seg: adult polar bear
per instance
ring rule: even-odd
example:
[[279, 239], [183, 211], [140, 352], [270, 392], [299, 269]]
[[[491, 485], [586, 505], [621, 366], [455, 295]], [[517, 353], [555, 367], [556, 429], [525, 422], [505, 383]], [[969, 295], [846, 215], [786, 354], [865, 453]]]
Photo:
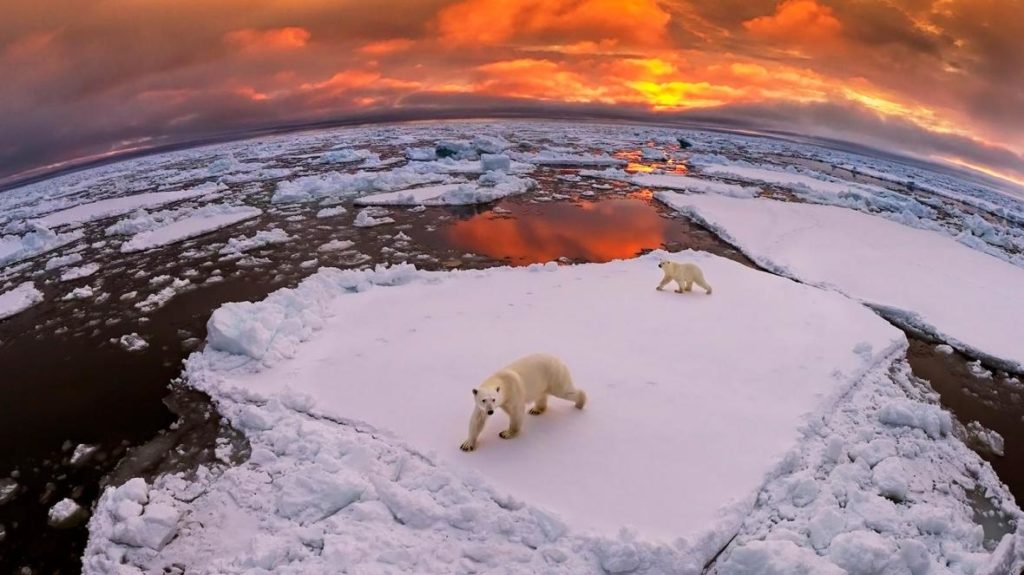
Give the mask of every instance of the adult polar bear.
[[546, 410], [548, 395], [572, 401], [577, 409], [583, 409], [587, 399], [586, 393], [574, 387], [568, 368], [556, 357], [546, 354], [534, 354], [519, 359], [494, 373], [477, 388], [473, 389], [475, 403], [469, 426], [469, 438], [459, 447], [464, 451], [473, 451], [488, 417], [494, 413], [495, 408], [502, 408], [510, 418], [509, 428], [499, 433], [502, 439], [511, 439], [520, 433], [527, 403], [534, 403], [529, 414], [540, 415]]

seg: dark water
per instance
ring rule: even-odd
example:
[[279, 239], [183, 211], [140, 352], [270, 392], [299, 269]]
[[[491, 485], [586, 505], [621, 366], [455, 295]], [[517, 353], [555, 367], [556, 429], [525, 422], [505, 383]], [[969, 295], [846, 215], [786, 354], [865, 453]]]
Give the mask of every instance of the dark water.
[[[66, 496], [87, 507], [94, 503], [104, 481], [115, 484], [136, 475], [150, 476], [171, 470], [187, 470], [216, 460], [213, 448], [219, 437], [236, 444], [236, 457], [245, 458], [244, 440], [222, 426], [207, 396], [170, 384], [179, 375], [182, 360], [205, 338], [205, 322], [215, 308], [226, 301], [259, 300], [280, 287], [292, 286], [315, 270], [298, 264], [319, 255], [321, 265], [347, 267], [340, 255], [317, 253], [317, 246], [331, 239], [349, 239], [375, 263], [395, 261], [388, 248], [399, 230], [411, 237], [416, 254], [433, 256], [417, 266], [428, 269], [476, 268], [550, 261], [599, 262], [631, 257], [659, 247], [674, 251], [691, 248], [710, 252], [753, 266], [743, 255], [702, 227], [672, 214], [653, 201], [650, 193], [615, 183], [597, 199], [584, 194], [592, 184], [561, 179], [570, 172], [550, 168], [534, 175], [543, 191], [484, 206], [392, 212], [396, 224], [360, 230], [311, 217], [316, 207], [299, 207], [282, 214], [269, 214], [247, 226], [230, 228], [191, 242], [102, 263], [103, 289], [115, 294], [106, 302], [61, 302], [58, 293], [47, 293], [47, 302], [0, 324], [0, 477], [15, 476], [19, 486], [15, 499], [0, 506], [0, 523], [7, 534], [0, 542], [0, 574], [28, 567], [33, 573], [78, 572], [87, 534], [84, 526], [60, 531], [46, 526], [46, 509]], [[909, 355], [916, 374], [932, 381], [945, 404], [964, 421], [977, 420], [1006, 436], [1006, 457], [991, 460], [1018, 498], [1024, 497], [1024, 468], [1021, 463], [1020, 398], [993, 392], [1000, 382], [976, 381], [959, 355], [937, 357], [924, 342], [914, 341]], [[258, 265], [219, 261], [215, 254], [187, 259], [181, 254], [212, 242], [279, 226], [296, 238], [286, 244], [259, 249], [249, 254], [262, 260]], [[140, 269], [176, 277], [189, 274], [197, 289], [182, 294], [141, 322], [132, 302], [121, 302], [115, 295], [132, 290], [153, 291], [134, 275]], [[74, 444], [98, 444], [98, 454], [88, 465], [73, 467], [67, 462]], [[129, 353], [109, 340], [135, 331], [151, 344], [145, 352]], [[220, 283], [201, 284], [214, 274], [224, 278]], [[78, 284], [60, 284], [63, 291]]]

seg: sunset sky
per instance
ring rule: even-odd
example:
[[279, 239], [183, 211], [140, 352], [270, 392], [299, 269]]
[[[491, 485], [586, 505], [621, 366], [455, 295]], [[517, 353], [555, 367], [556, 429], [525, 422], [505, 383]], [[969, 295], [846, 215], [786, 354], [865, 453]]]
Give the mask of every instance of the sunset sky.
[[843, 139], [980, 168], [1024, 182], [1024, 0], [206, 0], [6, 0], [0, 24], [0, 178], [75, 159], [277, 126], [352, 118], [427, 117], [438, 114], [483, 115], [504, 112], [710, 121]]

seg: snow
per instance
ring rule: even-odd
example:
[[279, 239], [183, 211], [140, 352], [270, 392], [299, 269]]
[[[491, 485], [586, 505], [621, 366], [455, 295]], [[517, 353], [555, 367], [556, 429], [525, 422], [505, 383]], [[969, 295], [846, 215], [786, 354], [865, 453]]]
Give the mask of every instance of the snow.
[[668, 159], [667, 155], [664, 151], [654, 148], [645, 148], [647, 147], [641, 149], [641, 159], [649, 161], [665, 161]]
[[583, 176], [621, 181], [644, 187], [662, 188], [702, 193], [718, 194], [734, 197], [753, 198], [760, 192], [760, 187], [744, 186], [684, 175], [676, 174], [645, 173], [633, 174], [620, 169], [609, 168], [604, 170], [585, 170], [580, 172]]
[[136, 333], [128, 334], [121, 337], [118, 341], [119, 345], [127, 351], [132, 352], [146, 350], [150, 346], [143, 338]]
[[386, 211], [381, 212], [374, 208], [366, 208], [357, 213], [357, 215], [353, 222], [354, 227], [365, 228], [394, 223], [394, 219], [386, 215]]
[[82, 238], [85, 234], [80, 230], [58, 234], [43, 226], [33, 225], [32, 230], [22, 235], [6, 235], [0, 236], [0, 267], [9, 265], [51, 251]]
[[248, 251], [270, 245], [285, 243], [293, 238], [286, 232], [279, 228], [273, 228], [269, 230], [260, 230], [252, 236], [248, 237], [243, 236], [229, 239], [225, 247], [220, 250], [220, 255], [226, 255], [241, 254]]
[[[147, 482], [139, 478], [134, 478], [119, 487], [107, 491], [102, 498], [111, 505], [108, 509], [96, 513], [90, 523], [90, 531], [105, 529], [111, 541], [133, 548], [144, 548], [156, 551], [160, 550], [174, 537], [177, 532], [180, 513], [168, 498], [150, 498]], [[90, 572], [87, 564], [85, 572]]]
[[481, 164], [481, 170], [485, 172], [492, 171], [497, 171], [510, 172], [512, 166], [510, 158], [506, 155], [502, 154], [482, 154], [480, 162]]
[[44, 298], [42, 292], [36, 289], [33, 282], [25, 282], [15, 288], [0, 294], [0, 320], [6, 319], [22, 312], [42, 302]]
[[75, 448], [69, 462], [73, 466], [80, 466], [88, 462], [99, 449], [99, 445], [79, 444]]
[[998, 432], [986, 428], [977, 421], [971, 421], [965, 426], [970, 439], [980, 448], [989, 454], [1002, 457], [1005, 453], [1004, 448], [1004, 439]]
[[333, 217], [341, 215], [347, 213], [347, 209], [341, 206], [331, 207], [322, 209], [317, 212], [316, 217], [321, 219]]
[[355, 200], [355, 204], [372, 206], [407, 205], [439, 206], [444, 205], [466, 205], [488, 203], [513, 195], [524, 193], [536, 184], [531, 179], [505, 175], [499, 172], [488, 172], [477, 181], [492, 184], [485, 187], [476, 183], [446, 184], [416, 188], [394, 192], [364, 196]]
[[867, 530], [859, 530], [840, 534], [832, 542], [829, 548], [828, 557], [836, 565], [842, 568], [850, 575], [870, 575], [884, 573], [891, 565], [896, 564], [900, 561], [896, 545], [876, 532]]
[[82, 266], [69, 269], [62, 273], [60, 277], [61, 282], [73, 281], [91, 276], [100, 270], [100, 265], [96, 263], [90, 263]]
[[[726, 297], [656, 292], [655, 256], [603, 265], [469, 272], [442, 276], [391, 269], [377, 277], [323, 269], [297, 289], [278, 292], [263, 303], [227, 304], [214, 313], [208, 325], [210, 349], [243, 354], [271, 365], [259, 374], [230, 375], [211, 392], [272, 396], [284, 392], [283, 384], [317, 397], [317, 410], [339, 418], [359, 417], [375, 428], [390, 430], [419, 449], [455, 466], [479, 472], [501, 488], [551, 509], [575, 523], [610, 532], [627, 523], [656, 538], [699, 532], [735, 521], [779, 457], [794, 441], [806, 415], [824, 407], [880, 356], [853, 353], [855, 345], [868, 340], [882, 355], [902, 341], [901, 334], [869, 311], [841, 297], [779, 279], [720, 258], [692, 252], [713, 282], [731, 286]], [[477, 452], [469, 456], [457, 451], [472, 404], [468, 391], [490, 372], [519, 355], [538, 349], [553, 351], [565, 359], [592, 402], [582, 413], [554, 404], [551, 416], [529, 420], [523, 436], [508, 444], [495, 439], [498, 423], [492, 421]], [[723, 376], [719, 357], [740, 346], [755, 355]], [[673, 497], [649, 501], [618, 497], [618, 485], [633, 484], [637, 494], [673, 493]], [[666, 326], [660, 317], [685, 310], [687, 325]], [[701, 333], [701, 348], [679, 348], [679, 339]], [[387, 392], [371, 393], [358, 382], [388, 382]], [[659, 333], [641, 349], [629, 344], [642, 333]], [[773, 405], [771, 418], [763, 417], [767, 401], [785, 395], [785, 405]], [[402, 362], [387, 361], [390, 349], [423, 351], [404, 354]], [[679, 364], [687, 365], [687, 385], [676, 384]], [[387, 289], [368, 289], [372, 282], [405, 284]], [[483, 349], [474, 343], [485, 332], [492, 344]], [[363, 290], [337, 299], [331, 295], [347, 288]], [[774, 366], [769, 379], [760, 365], [771, 358]], [[816, 349], [814, 362], [795, 350]], [[247, 427], [267, 428], [272, 422], [249, 421]], [[768, 329], [779, 336], [766, 341], [758, 335]], [[706, 332], [697, 327], [712, 320], [717, 328]], [[721, 458], [721, 452], [744, 453], [742, 458]], [[720, 510], [729, 504], [740, 504], [723, 517]], [[396, 402], [418, 406], [415, 410], [396, 408]], [[630, 349], [630, 362], [621, 361], [622, 349]], [[635, 414], [643, 412], [645, 424], [637, 427]], [[544, 477], [560, 477], [555, 487]]]
[[190, 280], [184, 279], [176, 279], [171, 284], [159, 291], [152, 294], [142, 301], [135, 304], [135, 307], [144, 313], [149, 313], [164, 306], [179, 293], [193, 289], [194, 287]]
[[1018, 371], [1024, 370], [1024, 348], [1016, 342], [1024, 340], [1024, 299], [1018, 296], [1024, 289], [1024, 270], [969, 248], [939, 233], [907, 227], [887, 220], [843, 208], [759, 199], [748, 200], [661, 192], [656, 198], [715, 230], [759, 264], [800, 281], [834, 289], [874, 307], [891, 320], [929, 334], [966, 353]]
[[194, 188], [177, 191], [144, 193], [98, 201], [77, 206], [49, 214], [35, 220], [37, 224], [50, 228], [65, 225], [83, 223], [99, 219], [121, 215], [141, 208], [157, 206], [170, 203], [209, 195], [227, 189], [225, 185], [211, 182]]
[[769, 540], [752, 542], [733, 553], [719, 567], [717, 571], [718, 575], [847, 575], [847, 572], [818, 555], [813, 551], [787, 540]]
[[318, 249], [319, 252], [325, 252], [342, 251], [347, 250], [355, 245], [354, 241], [346, 240], [332, 240], [319, 246]]
[[94, 289], [90, 286], [83, 286], [74, 289], [63, 297], [62, 296], [62, 301], [70, 301], [87, 299], [93, 297], [95, 293]]
[[73, 253], [65, 256], [54, 257], [47, 261], [45, 268], [47, 271], [81, 262], [83, 257], [80, 253]]
[[48, 524], [53, 527], [62, 528], [70, 527], [74, 523], [84, 514], [85, 510], [73, 500], [69, 498], [64, 498], [52, 506], [48, 512]]
[[338, 163], [361, 162], [368, 160], [380, 162], [380, 159], [378, 155], [369, 150], [356, 150], [345, 148], [344, 149], [332, 150], [324, 153], [319, 159], [319, 163]]
[[725, 176], [737, 179], [771, 184], [796, 190], [803, 190], [828, 194], [838, 194], [853, 189], [861, 189], [873, 191], [882, 190], [874, 186], [846, 182], [833, 178], [828, 178], [824, 176], [815, 177], [802, 173], [795, 167], [788, 169], [775, 169], [771, 167], [753, 165], [744, 162], [719, 165], [702, 165], [700, 169], [701, 173]]
[[293, 180], [277, 182], [276, 190], [271, 199], [272, 204], [300, 203], [329, 198], [346, 198], [368, 193], [392, 191], [419, 185], [449, 181], [451, 176], [431, 172], [421, 173], [419, 168], [402, 167], [391, 171], [377, 172], [360, 171], [353, 174], [333, 172], [301, 177]]
[[[796, 450], [788, 455], [778, 474], [767, 482], [730, 548], [721, 555], [718, 574], [748, 573], [760, 562], [778, 567], [783, 573], [828, 572], [826, 565], [839, 565], [845, 573], [939, 573], [974, 574], [1006, 562], [1003, 553], [989, 552], [975, 517], [972, 492], [982, 493], [1012, 526], [1024, 519], [1012, 496], [990, 467], [952, 434], [931, 436], [919, 427], [883, 423], [881, 415], [894, 406], [899, 413], [939, 413], [938, 396], [913, 376], [901, 350], [892, 364], [873, 370], [861, 379], [833, 411], [814, 424]], [[1022, 539], [1019, 532], [1004, 534], [1001, 545], [1017, 546]], [[817, 554], [823, 560], [815, 561], [811, 554], [777, 542], [783, 540]], [[813, 483], [818, 490], [806, 489]]]
[[610, 156], [581, 153], [571, 153], [548, 150], [544, 150], [534, 155], [524, 155], [520, 159], [526, 162], [538, 165], [561, 166], [591, 166], [595, 167], [606, 166], [626, 166], [628, 161]]
[[760, 188], [707, 180], [689, 176], [666, 174], [636, 174], [631, 177], [629, 181], [640, 186], [686, 190], [694, 192], [717, 194], [734, 197], [744, 197], [748, 198], [756, 196]]
[[121, 253], [132, 253], [156, 248], [179, 242], [221, 229], [261, 215], [262, 211], [257, 208], [242, 206], [228, 206], [224, 205], [212, 212], [193, 215], [155, 229], [137, 234], [132, 237], [121, 246]]

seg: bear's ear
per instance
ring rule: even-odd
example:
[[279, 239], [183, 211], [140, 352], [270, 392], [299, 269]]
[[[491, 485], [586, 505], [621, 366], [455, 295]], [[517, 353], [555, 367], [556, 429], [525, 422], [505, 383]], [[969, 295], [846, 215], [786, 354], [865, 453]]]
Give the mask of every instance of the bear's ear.
[[477, 395], [478, 393], [478, 391], [475, 387], [472, 391], [473, 395]]

